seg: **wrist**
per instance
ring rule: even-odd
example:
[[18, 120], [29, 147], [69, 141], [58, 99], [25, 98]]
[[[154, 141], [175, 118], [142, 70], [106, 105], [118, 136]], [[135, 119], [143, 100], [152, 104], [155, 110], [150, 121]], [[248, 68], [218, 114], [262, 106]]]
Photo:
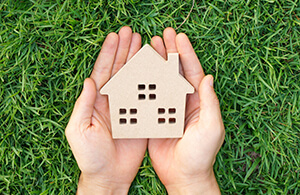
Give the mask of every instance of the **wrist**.
[[130, 184], [121, 184], [112, 182], [107, 180], [103, 180], [103, 178], [99, 177], [89, 176], [82, 174], [81, 173], [78, 184], [77, 195], [94, 194], [99, 194], [111, 195], [118, 194], [123, 195], [127, 194], [130, 186]]
[[173, 195], [186, 195], [211, 194], [215, 195], [217, 194], [221, 194], [221, 193], [213, 171], [211, 171], [208, 175], [192, 178], [188, 178], [190, 179], [180, 181], [173, 184], [167, 185], [165, 186], [168, 192], [168, 194]]

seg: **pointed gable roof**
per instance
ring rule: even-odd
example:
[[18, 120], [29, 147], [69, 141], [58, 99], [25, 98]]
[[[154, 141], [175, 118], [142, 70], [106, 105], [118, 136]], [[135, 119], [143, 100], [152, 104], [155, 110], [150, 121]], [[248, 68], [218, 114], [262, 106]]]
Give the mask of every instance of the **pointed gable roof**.
[[[179, 74], [179, 58], [178, 53], [170, 53], [168, 54], [168, 58], [167, 62], [160, 54], [158, 54], [150, 45], [146, 44], [118, 71], [100, 90], [100, 94], [108, 94], [110, 93], [110, 89], [114, 86], [118, 86], [119, 83], [120, 85], [120, 81], [118, 81], [118, 77], [122, 75], [123, 74], [128, 74], [129, 72], [130, 71], [138, 69], [145, 69], [145, 71], [143, 72], [151, 71], [146, 69], [151, 68], [152, 68], [153, 71], [153, 67], [149, 67], [150, 66], [156, 66], [154, 67], [158, 72], [165, 71], [176, 71], [176, 75], [174, 75], [174, 80], [177, 79], [182, 85], [186, 90], [186, 93], [191, 93], [195, 92], [193, 87], [183, 76]], [[133, 70], [132, 66], [136, 66]], [[156, 61], [153, 64], [152, 61]], [[171, 60], [170, 58], [172, 58], [172, 62]], [[146, 66], [143, 65], [145, 64]]]

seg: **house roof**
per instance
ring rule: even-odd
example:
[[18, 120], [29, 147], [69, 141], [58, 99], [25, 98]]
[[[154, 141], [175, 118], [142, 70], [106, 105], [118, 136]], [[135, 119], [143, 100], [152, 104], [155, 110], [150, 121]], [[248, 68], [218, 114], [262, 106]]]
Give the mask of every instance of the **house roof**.
[[[136, 77], [133, 75], [138, 75], [145, 74], [149, 75], [155, 79], [162, 79], [162, 77], [169, 77], [170, 82], [176, 83], [176, 86], [185, 88], [185, 93], [193, 93], [194, 89], [192, 85], [179, 73], [179, 57], [178, 53], [168, 53], [168, 60], [166, 60], [151, 47], [150, 45], [146, 44], [108, 81], [101, 89], [100, 92], [102, 94], [110, 94], [110, 92], [119, 86], [124, 84], [124, 80], [129, 79], [133, 79]], [[160, 75], [164, 74], [164, 76]]]

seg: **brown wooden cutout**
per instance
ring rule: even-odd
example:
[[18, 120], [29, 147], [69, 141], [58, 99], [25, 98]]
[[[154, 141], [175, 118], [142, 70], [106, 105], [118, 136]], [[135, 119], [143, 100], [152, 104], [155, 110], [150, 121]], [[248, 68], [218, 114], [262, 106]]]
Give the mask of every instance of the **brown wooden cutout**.
[[100, 93], [109, 95], [109, 100], [110, 114], [113, 138], [177, 138], [182, 137], [184, 128], [185, 112], [186, 98], [186, 94], [194, 93], [194, 88], [183, 76], [179, 74], [179, 53], [168, 53], [168, 59], [167, 61], [158, 54], [150, 45], [146, 44], [101, 88]]

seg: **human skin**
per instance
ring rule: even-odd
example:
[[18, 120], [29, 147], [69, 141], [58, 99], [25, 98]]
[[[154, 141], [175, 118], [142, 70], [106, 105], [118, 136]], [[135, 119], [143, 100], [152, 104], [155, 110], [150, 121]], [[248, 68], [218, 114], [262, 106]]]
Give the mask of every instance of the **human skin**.
[[106, 38], [102, 46], [101, 51], [97, 59], [90, 77], [84, 81], [84, 87], [79, 98], [77, 99], [69, 122], [65, 131], [67, 139], [81, 171], [81, 175], [79, 180], [77, 194], [127, 194], [130, 186], [137, 173], [144, 156], [147, 146], [147, 139], [112, 139], [110, 122], [108, 98], [100, 94], [99, 91], [104, 84], [141, 48], [141, 36], [137, 33], [133, 33], [129, 27], [122, 27], [118, 34], [114, 33], [110, 33]]
[[213, 77], [210, 75], [205, 76], [204, 72], [191, 44], [187, 36], [183, 33], [177, 34], [173, 28], [166, 28], [163, 33], [163, 39], [157, 36], [153, 37], [151, 44], [154, 49], [162, 56], [166, 59], [167, 53], [179, 53], [181, 64], [180, 72], [193, 86], [196, 92], [192, 95], [188, 95], [185, 122], [185, 128], [183, 137], [179, 139], [149, 139], [148, 148], [152, 164], [157, 174], [162, 182], [165, 186], [169, 194], [221, 194], [214, 175], [213, 168], [216, 156], [224, 140], [225, 132], [220, 110], [218, 99], [214, 91], [213, 84]]
[[165, 186], [169, 194], [216, 194], [220, 193], [213, 171], [215, 157], [224, 139], [224, 128], [220, 112], [218, 100], [213, 88], [213, 79], [211, 75], [205, 76], [198, 59], [186, 35], [178, 34], [171, 28], [165, 29], [163, 39], [157, 36], [153, 37], [151, 44], [154, 49], [165, 58], [167, 53], [179, 53], [182, 66], [180, 71], [196, 90], [194, 94], [188, 96], [187, 101], [185, 134], [182, 139], [135, 139], [112, 139], [107, 95], [103, 96], [99, 92], [100, 88], [141, 48], [141, 38], [139, 34], [133, 33], [129, 27], [122, 27], [118, 34], [110, 33], [104, 42], [90, 78], [85, 79], [83, 91], [77, 100], [66, 131], [66, 136], [81, 172], [77, 194], [127, 194], [131, 183], [134, 178], [143, 159], [147, 146], [154, 169]]

